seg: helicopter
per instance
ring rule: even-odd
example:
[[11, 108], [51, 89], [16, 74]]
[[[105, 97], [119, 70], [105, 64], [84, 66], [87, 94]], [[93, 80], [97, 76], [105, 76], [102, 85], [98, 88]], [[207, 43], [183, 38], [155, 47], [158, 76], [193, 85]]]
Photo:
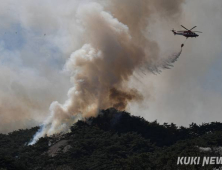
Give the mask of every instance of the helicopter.
[[175, 31], [173, 28], [172, 33], [173, 31], [174, 35], [181, 35], [187, 37], [185, 38], [190, 38], [188, 37], [192, 38], [195, 37], [195, 38], [199, 36], [199, 35], [195, 33], [203, 33], [199, 31], [192, 31], [193, 29], [197, 27], [197, 26], [192, 27], [194, 28], [188, 29], [182, 25], [180, 26], [187, 30], [183, 31]]

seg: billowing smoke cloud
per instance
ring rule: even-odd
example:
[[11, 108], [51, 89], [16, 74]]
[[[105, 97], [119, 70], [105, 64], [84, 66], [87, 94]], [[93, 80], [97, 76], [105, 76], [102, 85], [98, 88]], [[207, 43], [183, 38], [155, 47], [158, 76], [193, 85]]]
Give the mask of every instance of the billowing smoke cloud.
[[111, 1], [103, 4], [92, 2], [85, 4], [81, 4], [78, 9], [76, 14], [77, 22], [83, 32], [82, 37], [84, 44], [80, 49], [75, 51], [66, 62], [64, 70], [70, 74], [73, 86], [68, 93], [68, 98], [64, 104], [60, 104], [56, 101], [51, 104], [49, 117], [45, 120], [41, 129], [35, 136], [31, 144], [35, 143], [39, 138], [45, 135], [51, 135], [55, 133], [64, 132], [74, 123], [79, 119], [96, 115], [99, 109], [104, 109], [110, 107], [114, 107], [121, 110], [125, 109], [129, 102], [137, 101], [141, 101], [143, 97], [138, 90], [128, 87], [128, 82], [131, 76], [142, 68], [154, 72], [162, 68], [168, 68], [181, 53], [164, 61], [158, 54], [158, 45], [144, 36], [144, 32], [149, 24], [149, 17], [154, 14], [158, 14], [160, 18], [171, 17], [175, 19], [180, 12], [180, 6], [183, 1], [177, 2], [171, 0], [166, 2], [153, 0], [141, 0], [137, 1], [129, 0], [123, 0], [121, 1]]

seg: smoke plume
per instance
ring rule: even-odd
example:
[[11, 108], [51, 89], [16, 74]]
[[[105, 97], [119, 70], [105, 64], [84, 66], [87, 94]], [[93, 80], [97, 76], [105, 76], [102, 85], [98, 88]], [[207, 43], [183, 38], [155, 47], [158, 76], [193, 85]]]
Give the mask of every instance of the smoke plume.
[[133, 74], [143, 68], [149, 71], [154, 72], [163, 68], [168, 68], [170, 64], [174, 62], [178, 55], [173, 58], [168, 58], [165, 62], [158, 54], [158, 46], [155, 42], [144, 36], [144, 32], [149, 26], [149, 17], [155, 14], [164, 19], [168, 18], [177, 19], [180, 11], [182, 1], [177, 1], [171, 0], [167, 1], [153, 0], [123, 0], [119, 1], [116, 0], [103, 3], [90, 2], [79, 6], [75, 16], [80, 29], [84, 32], [82, 39], [84, 43], [80, 49], [73, 52], [65, 64], [64, 71], [69, 73], [73, 86], [68, 92], [68, 98], [64, 104], [53, 102], [50, 107], [50, 114], [43, 124], [41, 129], [34, 137], [30, 144], [34, 144], [39, 138], [45, 135], [51, 135], [55, 133], [64, 132], [74, 123], [78, 120], [84, 118], [97, 115], [99, 109], [105, 109], [109, 107], [114, 107], [120, 110], [124, 110], [129, 102], [138, 101], [143, 99], [141, 93], [136, 89], [129, 88], [127, 83]]

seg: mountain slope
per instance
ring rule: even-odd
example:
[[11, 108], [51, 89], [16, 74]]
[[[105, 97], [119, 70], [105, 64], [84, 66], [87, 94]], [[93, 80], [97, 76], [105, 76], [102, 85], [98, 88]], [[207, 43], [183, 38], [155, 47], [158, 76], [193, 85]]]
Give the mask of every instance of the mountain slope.
[[[161, 125], [156, 122], [149, 122], [140, 117], [132, 116], [128, 113], [124, 112], [120, 112], [112, 108], [106, 110], [102, 110], [96, 118], [90, 118], [84, 121], [80, 121], [71, 127], [70, 132], [66, 134], [59, 134], [49, 137], [41, 138], [34, 146], [27, 146], [27, 144], [38, 129], [38, 127], [30, 129], [16, 131], [6, 135], [0, 133], [0, 169], [11, 170], [20, 169], [29, 170], [38, 170], [45, 169], [49, 170], [76, 169], [80, 170], [91, 169], [149, 169], [153, 170], [174, 169], [199, 169], [201, 165], [177, 166], [177, 160], [178, 156], [219, 156], [221, 152], [217, 148], [222, 145], [222, 124], [217, 122], [199, 125], [191, 124], [189, 128], [178, 127], [174, 124], [166, 124]], [[202, 167], [200, 169], [213, 169], [213, 165]]]

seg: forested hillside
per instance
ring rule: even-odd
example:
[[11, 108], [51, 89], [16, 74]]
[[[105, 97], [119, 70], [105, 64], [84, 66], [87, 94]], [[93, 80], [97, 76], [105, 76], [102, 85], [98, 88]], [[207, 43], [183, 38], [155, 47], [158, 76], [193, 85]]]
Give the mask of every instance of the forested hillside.
[[120, 112], [112, 108], [100, 112], [97, 118], [90, 118], [84, 121], [80, 121], [71, 127], [70, 132], [66, 134], [59, 134], [49, 137], [41, 138], [34, 146], [28, 146], [27, 144], [39, 128], [37, 127], [30, 129], [15, 131], [6, 135], [0, 133], [0, 170], [73, 170], [121, 169], [125, 170], [138, 169], [156, 170], [197, 169], [213, 169], [214, 165], [207, 165], [203, 167], [200, 165], [177, 165], [177, 160], [178, 156], [220, 156], [221, 151], [219, 147], [222, 146], [222, 123], [215, 122], [207, 124], [198, 125], [193, 123], [188, 128], [182, 127], [178, 127], [174, 124], [169, 124], [165, 123], [162, 125], [156, 122], [149, 122], [140, 117], [132, 116], [128, 113], [124, 112]]

